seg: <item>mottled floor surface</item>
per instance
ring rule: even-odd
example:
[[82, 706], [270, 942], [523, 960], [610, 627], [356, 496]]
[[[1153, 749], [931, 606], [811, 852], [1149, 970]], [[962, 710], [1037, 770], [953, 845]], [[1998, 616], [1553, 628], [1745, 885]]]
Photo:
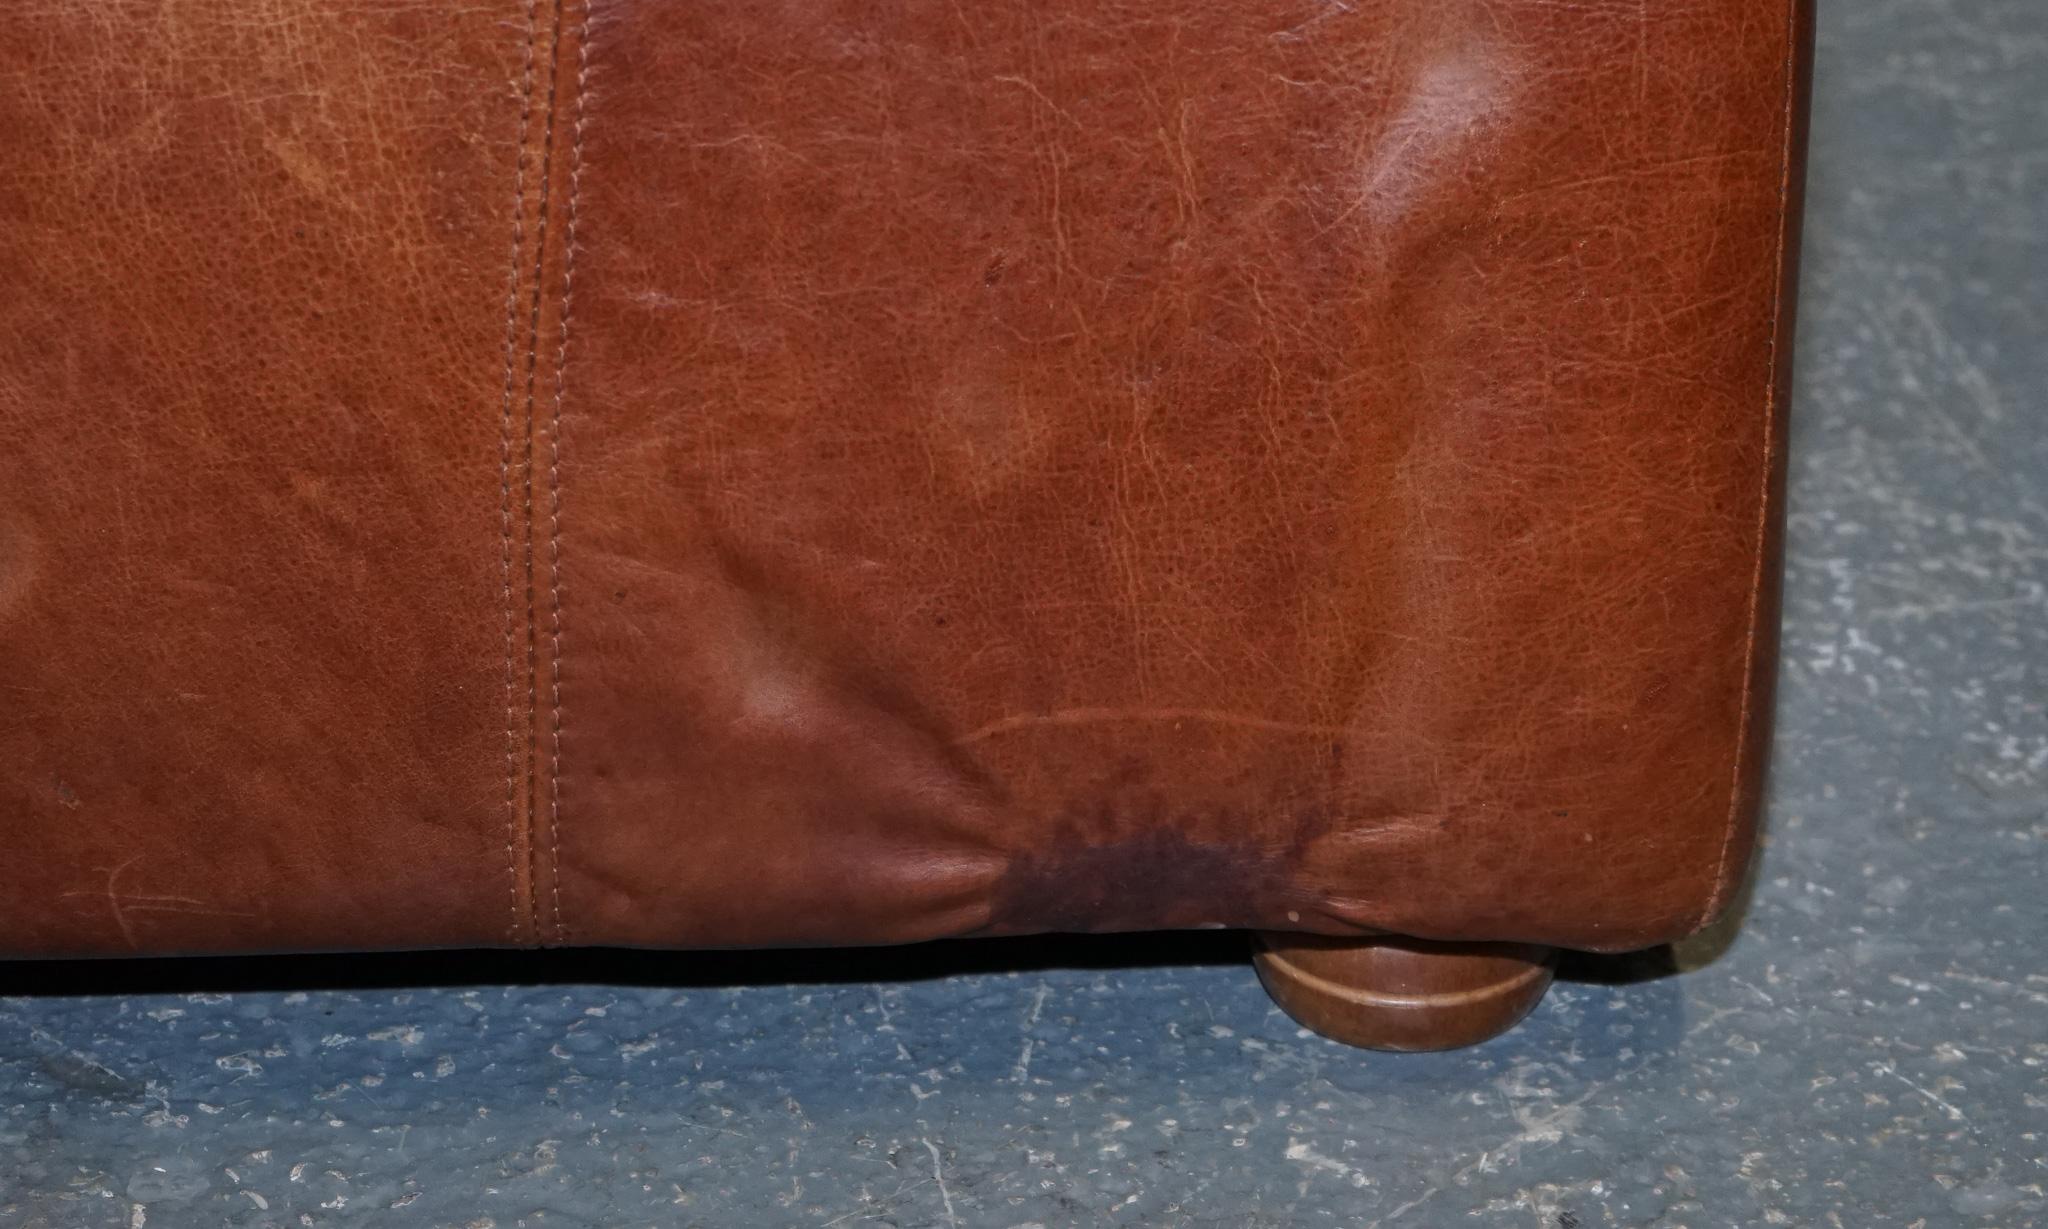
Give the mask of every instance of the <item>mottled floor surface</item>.
[[1678, 953], [1577, 968], [1519, 1032], [1468, 1053], [1402, 1058], [1356, 1053], [1303, 1034], [1270, 1007], [1230, 935], [996, 944], [802, 956], [491, 956], [0, 968], [0, 1225], [900, 1226], [1987, 1225], [2048, 1225], [2048, 589], [2048, 10], [2037, 0], [1838, 0], [1823, 7], [1778, 755], [1766, 853], [1742, 918]]

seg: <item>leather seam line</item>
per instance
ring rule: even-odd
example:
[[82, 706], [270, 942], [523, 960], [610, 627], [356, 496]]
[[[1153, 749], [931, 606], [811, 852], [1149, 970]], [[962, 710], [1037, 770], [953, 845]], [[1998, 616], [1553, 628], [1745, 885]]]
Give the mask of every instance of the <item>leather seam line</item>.
[[551, 732], [549, 850], [551, 910], [555, 943], [566, 944], [570, 934], [562, 909], [560, 852], [563, 730], [562, 677], [564, 618], [560, 587], [561, 535], [561, 493], [560, 472], [561, 438], [572, 313], [577, 230], [585, 128], [588, 73], [588, 33], [592, 0], [585, 0], [576, 30], [577, 67], [568, 177], [568, 193], [563, 232], [563, 269], [554, 378], [554, 397], [549, 431], [551, 662]]
[[1781, 331], [1785, 320], [1785, 277], [1791, 229], [1794, 137], [1796, 127], [1801, 57], [1800, 23], [1803, 0], [1789, 0], [1788, 9], [1782, 117], [1778, 233], [1773, 280], [1770, 364], [1763, 429], [1764, 449], [1743, 665], [1744, 673], [1732, 764], [1728, 813], [1705, 908], [1689, 930], [1697, 932], [1712, 921], [1732, 892], [1732, 885], [1725, 882], [1743, 796], [1742, 781], [1749, 758], [1750, 729], [1754, 718], [1759, 619], [1767, 560], [1774, 470], [1777, 463], [1776, 423], [1786, 343]]
[[524, 398], [523, 530], [526, 630], [525, 652], [527, 717], [526, 726], [525, 823], [528, 932], [534, 945], [543, 943], [540, 879], [541, 810], [540, 805], [540, 636], [535, 538], [538, 525], [535, 485], [535, 454], [545, 278], [552, 219], [550, 208], [559, 102], [561, 39], [565, 0], [555, 0], [551, 3], [548, 75], [537, 189], [536, 222], [528, 318]]
[[505, 358], [500, 430], [500, 563], [503, 609], [505, 713], [505, 843], [511, 916], [508, 938], [515, 945], [521, 941], [522, 921], [529, 911], [524, 905], [518, 855], [520, 821], [517, 791], [517, 717], [515, 704], [516, 614], [512, 583], [513, 541], [512, 468], [520, 272], [525, 244], [524, 221], [527, 167], [530, 154], [534, 72], [538, 26], [538, 0], [528, 0], [517, 149], [515, 157], [515, 188], [505, 314]]

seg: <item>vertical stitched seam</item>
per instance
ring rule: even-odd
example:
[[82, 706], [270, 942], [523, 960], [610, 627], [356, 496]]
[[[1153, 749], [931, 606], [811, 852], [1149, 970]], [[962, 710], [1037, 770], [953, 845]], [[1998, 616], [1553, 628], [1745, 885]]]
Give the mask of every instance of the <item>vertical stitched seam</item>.
[[588, 34], [592, 0], [586, 0], [577, 27], [578, 70], [568, 178], [569, 192], [565, 214], [563, 272], [553, 410], [550, 425], [550, 597], [552, 614], [550, 812], [550, 890], [555, 942], [566, 943], [569, 933], [562, 914], [560, 853], [561, 771], [563, 727], [562, 678], [563, 610], [560, 593], [561, 524], [560, 449], [572, 312], [574, 267], [588, 76]]
[[515, 190], [511, 252], [508, 263], [505, 335], [505, 368], [500, 432], [501, 538], [500, 554], [505, 652], [506, 855], [511, 906], [510, 941], [518, 944], [524, 915], [516, 844], [519, 832], [517, 796], [517, 743], [515, 699], [515, 609], [512, 586], [512, 528], [511, 465], [515, 388], [519, 277], [524, 239], [524, 206], [534, 83], [535, 41], [538, 31], [538, 0], [528, 0], [522, 79], [519, 136], [515, 161]]
[[1800, 15], [1804, 0], [1789, 0], [1786, 32], [1779, 227], [1773, 282], [1770, 365], [1763, 434], [1765, 445], [1757, 519], [1755, 558], [1749, 596], [1747, 638], [1743, 657], [1744, 673], [1731, 773], [1730, 800], [1722, 844], [1710, 884], [1707, 904], [1691, 929], [1697, 931], [1711, 921], [1731, 892], [1723, 880], [1733, 848], [1754, 710], [1754, 687], [1759, 639], [1758, 626], [1769, 536], [1778, 395], [1782, 379], [1785, 276], [1791, 227], [1793, 156], [1800, 57]]
[[523, 495], [525, 533], [526, 663], [527, 698], [526, 781], [526, 825], [529, 893], [527, 899], [531, 935], [537, 943], [541, 936], [536, 819], [538, 811], [539, 729], [539, 640], [535, 548], [534, 433], [543, 294], [542, 285], [548, 249], [550, 215], [549, 210], [558, 96], [563, 0], [554, 0], [552, 7], [550, 53], [536, 213], [536, 233], [528, 327], [528, 345], [525, 384]]

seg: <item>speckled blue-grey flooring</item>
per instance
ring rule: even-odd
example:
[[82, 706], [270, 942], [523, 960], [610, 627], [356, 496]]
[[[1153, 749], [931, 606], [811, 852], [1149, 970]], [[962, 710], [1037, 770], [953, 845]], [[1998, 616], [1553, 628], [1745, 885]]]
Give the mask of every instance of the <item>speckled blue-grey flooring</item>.
[[1783, 683], [1767, 846], [1741, 916], [1678, 952], [1579, 965], [1518, 1032], [1469, 1052], [1410, 1058], [1357, 1053], [1304, 1034], [1272, 1008], [1228, 934], [1018, 942], [798, 956], [484, 955], [0, 967], [0, 1226], [1051, 1226], [2025, 1226], [2048, 1224], [2048, 589], [2048, 10], [2037, 0], [1840, 0], [1823, 6], [1797, 417]]

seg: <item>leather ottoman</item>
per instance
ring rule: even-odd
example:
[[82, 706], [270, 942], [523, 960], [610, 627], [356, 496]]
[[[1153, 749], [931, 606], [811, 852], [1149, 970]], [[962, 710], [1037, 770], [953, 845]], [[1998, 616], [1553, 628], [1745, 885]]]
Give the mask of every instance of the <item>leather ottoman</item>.
[[1723, 909], [1750, 856], [1768, 728], [1809, 15], [1793, 0], [1564, 5], [1525, 0], [999, 0], [388, 2], [37, 5], [0, 35], [0, 957], [570, 944], [678, 947], [900, 943], [959, 935], [1202, 927], [1261, 930], [1260, 973], [1290, 1013], [1335, 1037], [1398, 1049], [1463, 1044], [1507, 1026], [1542, 995], [1554, 949], [1629, 950], [1691, 933]]

